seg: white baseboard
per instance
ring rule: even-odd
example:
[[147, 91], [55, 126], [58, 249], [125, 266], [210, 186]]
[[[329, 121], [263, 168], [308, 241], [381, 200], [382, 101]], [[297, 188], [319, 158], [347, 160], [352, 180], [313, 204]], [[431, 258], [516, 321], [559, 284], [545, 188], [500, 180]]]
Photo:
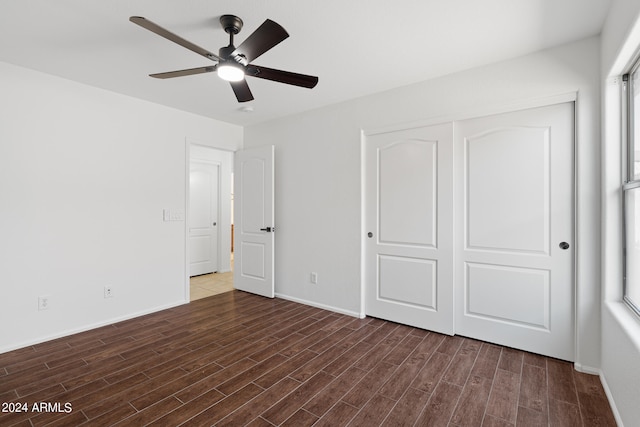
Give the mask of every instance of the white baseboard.
[[613, 413], [615, 419], [618, 426], [623, 427], [622, 421], [614, 400], [608, 385], [601, 369], [582, 365], [578, 363], [574, 363], [574, 368], [580, 372], [599, 376], [600, 380]]
[[600, 380], [603, 386], [606, 395], [613, 413], [616, 422], [619, 427], [624, 427], [620, 414], [617, 408], [612, 394], [605, 377], [601, 370], [599, 373]]
[[279, 298], [299, 303], [306, 305], [311, 306], [346, 315], [359, 318], [363, 318], [362, 317], [359, 312], [347, 310], [336, 307], [323, 304], [294, 297], [287, 295], [276, 293], [275, 296]]
[[581, 363], [574, 363], [574, 369], [580, 372], [595, 375], [601, 375], [601, 370], [598, 368], [596, 368], [580, 364]]
[[189, 303], [189, 301], [181, 301], [179, 302], [173, 303], [138, 312], [128, 314], [91, 324], [45, 336], [32, 340], [10, 345], [9, 346], [0, 348], [0, 354], [49, 341], [59, 338], [64, 337], [94, 329], [127, 320], [175, 307]]

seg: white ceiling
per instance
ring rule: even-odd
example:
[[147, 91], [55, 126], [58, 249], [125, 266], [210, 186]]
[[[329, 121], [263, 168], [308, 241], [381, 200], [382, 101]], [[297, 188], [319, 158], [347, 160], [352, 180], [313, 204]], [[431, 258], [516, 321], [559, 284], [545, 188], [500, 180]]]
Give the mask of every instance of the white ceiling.
[[[249, 0], [1, 0], [0, 5], [0, 60], [109, 90], [239, 125], [248, 125], [522, 55], [557, 45], [599, 34], [611, 0]], [[255, 61], [258, 65], [319, 76], [319, 84], [311, 90], [249, 77], [248, 81], [256, 100], [240, 105], [228, 84], [212, 73], [162, 80], [150, 78], [147, 74], [211, 65], [206, 59], [128, 21], [131, 15], [142, 16], [214, 53], [229, 42], [217, 19], [223, 14], [235, 14], [244, 21], [244, 27], [236, 39], [236, 47], [267, 18], [277, 21], [291, 36]], [[246, 104], [254, 108], [250, 114], [240, 110]]]

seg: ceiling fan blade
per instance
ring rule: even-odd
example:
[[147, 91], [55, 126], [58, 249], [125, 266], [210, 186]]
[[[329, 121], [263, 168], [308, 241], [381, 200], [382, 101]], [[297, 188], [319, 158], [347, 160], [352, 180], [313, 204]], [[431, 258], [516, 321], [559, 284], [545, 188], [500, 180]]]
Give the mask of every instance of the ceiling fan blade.
[[179, 45], [186, 48], [207, 58], [216, 61], [221, 60], [218, 56], [201, 47], [196, 45], [169, 31], [149, 20], [143, 17], [137, 16], [132, 16], [128, 19], [134, 23], [167, 39], [174, 42]]
[[316, 86], [318, 82], [318, 77], [296, 73], [280, 70], [268, 68], [256, 65], [250, 65], [246, 67], [246, 75], [274, 81], [287, 84], [308, 88], [312, 88]]
[[216, 70], [217, 65], [201, 67], [168, 72], [150, 74], [150, 76], [155, 78], [164, 79], [184, 76], [212, 72]]
[[232, 52], [232, 56], [241, 55], [245, 57], [248, 63], [252, 61], [267, 51], [287, 38], [289, 35], [283, 27], [271, 20], [268, 19], [259, 27], [242, 43]]
[[235, 82], [230, 82], [232, 88], [239, 103], [240, 102], [247, 102], [253, 100], [254, 98], [248, 85], [245, 79]]

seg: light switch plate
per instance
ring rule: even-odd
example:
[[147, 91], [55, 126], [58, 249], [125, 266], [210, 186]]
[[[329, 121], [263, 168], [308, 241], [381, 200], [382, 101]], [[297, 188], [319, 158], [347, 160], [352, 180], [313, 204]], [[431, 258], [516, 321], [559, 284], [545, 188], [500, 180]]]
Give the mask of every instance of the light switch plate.
[[170, 215], [169, 216], [171, 221], [184, 221], [185, 219], [185, 214], [184, 210], [176, 210], [174, 211], [170, 211]]

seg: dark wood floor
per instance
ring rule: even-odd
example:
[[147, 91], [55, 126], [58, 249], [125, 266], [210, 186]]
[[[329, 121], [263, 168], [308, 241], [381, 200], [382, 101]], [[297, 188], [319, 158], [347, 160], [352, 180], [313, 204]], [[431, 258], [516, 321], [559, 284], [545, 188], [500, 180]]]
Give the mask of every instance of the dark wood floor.
[[[5, 409], [16, 409], [7, 402], [28, 403], [28, 412], [0, 413], [0, 426], [88, 425], [157, 426], [199, 425], [376, 426], [482, 426], [616, 426], [598, 377], [576, 372], [569, 363], [456, 336], [451, 337], [372, 318], [358, 319], [279, 299], [268, 299], [235, 291], [192, 302], [183, 306], [0, 355], [0, 401]], [[32, 410], [36, 401], [51, 404], [40, 412]]]

